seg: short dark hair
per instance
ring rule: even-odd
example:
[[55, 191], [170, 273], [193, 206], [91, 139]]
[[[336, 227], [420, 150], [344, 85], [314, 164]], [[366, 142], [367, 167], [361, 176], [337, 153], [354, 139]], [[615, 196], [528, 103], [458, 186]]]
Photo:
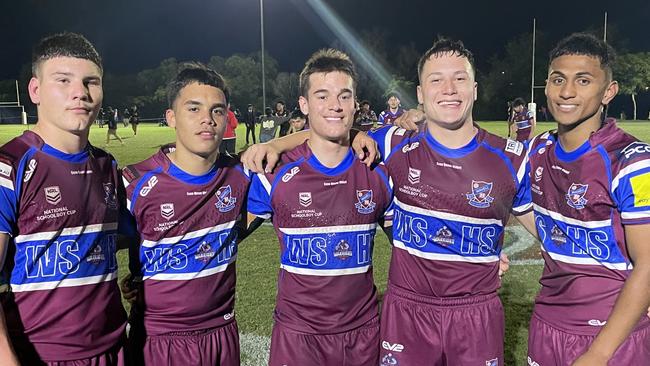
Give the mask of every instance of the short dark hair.
[[66, 32], [51, 35], [41, 39], [34, 47], [32, 53], [32, 75], [36, 77], [39, 68], [42, 63], [47, 60], [59, 57], [70, 57], [88, 60], [96, 64], [103, 74], [102, 60], [94, 46], [82, 35], [76, 33]]
[[515, 107], [520, 106], [524, 106], [526, 104], [524, 99], [520, 97], [518, 97], [512, 101], [512, 106]]
[[300, 109], [296, 109], [293, 111], [292, 112], [290, 116], [290, 119], [298, 119], [298, 118], [302, 119], [306, 119], [306, 117], [302, 112]]
[[370, 105], [370, 102], [367, 100], [363, 100], [360, 104], [360, 106], [366, 105]]
[[265, 113], [267, 116], [272, 114], [273, 112], [271, 108], [270, 107], [266, 107], [265, 109]]
[[451, 54], [460, 57], [465, 57], [469, 62], [473, 71], [475, 72], [474, 58], [472, 52], [465, 47], [462, 41], [449, 39], [444, 37], [439, 37], [433, 44], [431, 48], [426, 51], [418, 61], [418, 77], [421, 78], [421, 74], [425, 64], [432, 56], [437, 57], [444, 54]]
[[386, 95], [386, 100], [391, 99], [389, 98], [394, 97], [398, 99], [401, 99], [399, 94], [396, 92], [391, 92]]
[[309, 89], [309, 79], [310, 75], [317, 73], [342, 72], [349, 75], [353, 81], [353, 87], [356, 88], [357, 82], [357, 75], [355, 67], [349, 56], [343, 52], [335, 49], [322, 49], [316, 52], [309, 58], [300, 74], [299, 81], [301, 95], [306, 97]]
[[174, 102], [177, 98], [183, 88], [190, 84], [195, 83], [212, 86], [219, 89], [224, 93], [227, 105], [229, 103], [230, 95], [229, 90], [224, 79], [220, 74], [201, 63], [197, 62], [189, 62], [181, 65], [181, 67], [172, 81], [167, 86], [167, 96], [169, 108], [172, 108]]
[[616, 54], [613, 48], [604, 41], [589, 33], [574, 33], [558, 42], [554, 49], [549, 52], [549, 64], [557, 58], [567, 55], [580, 55], [598, 58], [601, 67], [610, 79], [612, 76], [612, 68], [616, 58]]

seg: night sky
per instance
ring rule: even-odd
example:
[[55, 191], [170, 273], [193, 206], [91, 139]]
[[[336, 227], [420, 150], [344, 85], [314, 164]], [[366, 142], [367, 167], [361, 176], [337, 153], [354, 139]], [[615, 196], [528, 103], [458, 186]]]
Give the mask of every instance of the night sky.
[[[173, 57], [179, 60], [207, 61], [211, 55], [229, 56], [234, 53], [248, 53], [260, 50], [259, 0], [83, 0], [3, 0], [0, 6], [0, 26], [2, 37], [2, 51], [0, 55], [0, 79], [17, 78], [22, 65], [29, 62], [32, 45], [44, 35], [65, 30], [83, 33], [95, 44], [103, 58], [106, 71], [119, 74], [130, 73], [157, 66], [162, 59]], [[553, 42], [574, 31], [602, 28], [604, 11], [608, 12], [609, 26], [616, 41], [626, 41], [622, 44], [629, 51], [650, 51], [650, 0], [603, 1], [585, 0], [537, 1], [534, 8], [528, 9], [530, 1], [384, 1], [331, 0], [325, 2], [355, 33], [375, 27], [386, 30], [390, 43], [396, 45], [413, 42], [420, 52], [429, 47], [436, 33], [462, 39], [475, 53], [479, 66], [501, 50], [505, 42], [517, 35], [531, 30], [533, 17], [537, 18], [538, 30], [544, 32]], [[314, 1], [282, 0], [265, 0], [266, 49], [279, 63], [280, 71], [299, 71], [306, 58], [315, 50], [332, 44], [336, 38], [309, 4]]]

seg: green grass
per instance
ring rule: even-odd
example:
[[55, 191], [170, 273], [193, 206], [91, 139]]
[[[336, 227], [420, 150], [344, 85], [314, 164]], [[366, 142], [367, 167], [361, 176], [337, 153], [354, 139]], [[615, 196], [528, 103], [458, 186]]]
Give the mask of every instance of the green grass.
[[[272, 324], [272, 315], [276, 291], [276, 282], [279, 265], [279, 247], [275, 234], [270, 226], [263, 226], [240, 246], [237, 265], [238, 281], [236, 311], [241, 333], [270, 336]], [[527, 331], [535, 294], [539, 288], [538, 282], [542, 269], [540, 265], [513, 266], [504, 278], [501, 294], [506, 316], [506, 365], [526, 365]], [[174, 140], [174, 133], [172, 129], [154, 125], [140, 124], [138, 136], [134, 137], [130, 128], [118, 128], [118, 134], [126, 140], [123, 146], [114, 140], [105, 148], [106, 128], [101, 129], [94, 125], [91, 131], [90, 140], [94, 145], [103, 147], [112, 153], [122, 166], [143, 160], [155, 152], [161, 145]], [[374, 259], [375, 280], [381, 294], [385, 291], [391, 249], [384, 234], [378, 233], [376, 240]], [[626, 130], [645, 141], [650, 140], [650, 129], [645, 122], [625, 122], [619, 124]], [[0, 129], [0, 145], [24, 131], [25, 126], [14, 126], [2, 125]], [[491, 121], [479, 123], [487, 130], [502, 135], [508, 132], [505, 122]], [[125, 250], [118, 253], [120, 269], [120, 279], [127, 271]], [[238, 140], [238, 150], [243, 148], [245, 140], [245, 127], [241, 124], [237, 130]], [[537, 132], [553, 129], [554, 123], [539, 123]], [[532, 247], [526, 254], [528, 258], [538, 256], [538, 250]], [[506, 236], [506, 246], [510, 237]]]

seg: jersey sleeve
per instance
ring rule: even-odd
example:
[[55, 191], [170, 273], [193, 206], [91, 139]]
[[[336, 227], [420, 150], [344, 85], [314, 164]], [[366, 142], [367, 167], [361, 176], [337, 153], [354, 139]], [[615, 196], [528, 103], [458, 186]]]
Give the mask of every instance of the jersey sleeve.
[[395, 147], [400, 144], [408, 131], [402, 128], [395, 126], [384, 126], [367, 132], [369, 136], [377, 143], [381, 157], [381, 161], [385, 162], [390, 156]]
[[[638, 156], [630, 156], [632, 161], [622, 163], [620, 168], [612, 180], [611, 190], [613, 198], [620, 212], [622, 224], [626, 225], [650, 223], [650, 153], [637, 153]], [[650, 146], [644, 143], [638, 142], [637, 146], [644, 146], [650, 150]], [[626, 150], [631, 151], [628, 146]]]
[[266, 175], [262, 174], [257, 174], [252, 177], [251, 184], [247, 200], [247, 208], [248, 212], [258, 217], [266, 219], [272, 217], [271, 197], [270, 198], [271, 190], [271, 185]]
[[137, 236], [137, 226], [134, 217], [129, 210], [127, 203], [127, 199], [126, 186], [128, 181], [124, 176], [124, 172], [120, 169], [121, 181], [118, 185], [117, 196], [118, 196], [120, 211], [119, 209], [118, 232], [119, 234], [127, 236]]
[[378, 120], [377, 120], [379, 125], [383, 125], [385, 120], [385, 113], [383, 110], [379, 115]]
[[14, 231], [17, 218], [18, 196], [16, 191], [18, 188], [16, 182], [17, 172], [17, 168], [8, 157], [0, 155], [0, 232], [6, 233], [12, 235]]
[[517, 216], [524, 215], [532, 210], [532, 200], [530, 174], [530, 161], [526, 152], [517, 171], [516, 180], [517, 185], [516, 194], [513, 200], [512, 213]]

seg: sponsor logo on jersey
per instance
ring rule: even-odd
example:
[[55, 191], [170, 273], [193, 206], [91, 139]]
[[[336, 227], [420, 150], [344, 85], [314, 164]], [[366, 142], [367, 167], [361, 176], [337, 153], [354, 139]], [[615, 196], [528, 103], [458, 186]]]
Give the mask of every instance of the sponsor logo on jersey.
[[541, 155], [546, 151], [546, 147], [540, 147], [542, 148], [538, 149], [537, 153], [540, 155]]
[[402, 151], [404, 153], [406, 153], [415, 149], [419, 147], [420, 143], [419, 142], [415, 142], [411, 144], [405, 144], [407, 145], [403, 146]]
[[227, 185], [220, 188], [216, 191], [215, 195], [218, 201], [215, 205], [220, 212], [224, 213], [230, 211], [234, 208], [237, 201], [236, 197], [232, 197], [232, 190], [230, 185]]
[[495, 359], [487, 360], [485, 363], [486, 366], [498, 366], [498, 360], [496, 357]]
[[493, 182], [475, 181], [473, 179], [471, 186], [472, 192], [466, 194], [469, 204], [474, 207], [481, 208], [485, 208], [489, 207], [494, 200], [494, 198], [490, 196], [491, 191], [493, 186]]
[[397, 343], [392, 344], [392, 343], [386, 341], [382, 341], [382, 348], [386, 350], [398, 353], [404, 351], [405, 347], [401, 344]]
[[96, 265], [105, 260], [105, 256], [102, 249], [100, 245], [95, 245], [91, 251], [86, 259], [86, 261], [92, 264]]
[[25, 172], [24, 179], [23, 177], [23, 182], [28, 182], [32, 177], [34, 173], [37, 166], [37, 163], [35, 159], [31, 159], [28, 164], [28, 168]]
[[583, 209], [588, 201], [584, 197], [588, 189], [588, 185], [579, 184], [573, 183], [569, 188], [566, 195], [567, 204], [571, 207], [577, 209]]
[[507, 139], [506, 144], [505, 151], [508, 152], [512, 153], [518, 156], [520, 156], [523, 151], [524, 146], [521, 142], [511, 139]]
[[644, 173], [630, 178], [630, 183], [634, 197], [634, 207], [645, 207], [650, 205], [650, 173]]
[[565, 174], [569, 174], [570, 172], [562, 167], [557, 165], [553, 165], [552, 164], [551, 169], [556, 170], [558, 170]]
[[4, 175], [3, 176], [9, 177], [13, 169], [11, 165], [1, 162], [0, 163], [0, 175]]
[[409, 167], [408, 180], [411, 184], [418, 184], [420, 181], [421, 170], [416, 169], [412, 168]]
[[540, 366], [537, 362], [533, 361], [529, 355], [527, 358], [527, 362], [529, 366]]
[[439, 244], [443, 246], [447, 246], [452, 245], [454, 244], [454, 240], [452, 232], [445, 226], [441, 227], [443, 228], [438, 229], [435, 235], [434, 237], [433, 235], [432, 241]]
[[296, 174], [300, 172], [300, 168], [296, 166], [297, 167], [293, 167], [289, 172], [285, 173], [281, 179], [285, 183], [291, 180]]
[[140, 192], [140, 196], [145, 197], [149, 194], [151, 190], [155, 187], [158, 182], [158, 178], [156, 176], [152, 176], [148, 181], [146, 185], [142, 188]]
[[536, 182], [539, 182], [542, 178], [543, 171], [543, 167], [539, 166], [535, 171], [534, 177]]
[[108, 182], [110, 183], [103, 183], [103, 188], [105, 196], [104, 198], [105, 202], [109, 208], [114, 210], [117, 209], [117, 193], [113, 183]]
[[204, 241], [199, 246], [195, 255], [195, 259], [204, 263], [208, 263], [215, 255], [216, 253], [208, 243]]
[[650, 153], [650, 147], [647, 143], [639, 142], [633, 142], [624, 148], [621, 152], [621, 154], [623, 154], [625, 159], [630, 159], [633, 155], [645, 153]]
[[175, 214], [174, 205], [173, 203], [164, 203], [160, 205], [160, 212], [162, 217], [167, 220], [171, 219], [174, 215]]
[[356, 190], [358, 203], [355, 203], [355, 207], [356, 207], [359, 213], [366, 214], [370, 214], [375, 210], [376, 204], [373, 200], [373, 190]]
[[606, 325], [607, 321], [603, 321], [596, 319], [592, 319], [588, 321], [588, 324], [591, 326], [601, 327]]
[[398, 361], [397, 360], [392, 354], [393, 353], [388, 353], [390, 354], [385, 355], [381, 360], [380, 366], [396, 366], [398, 365]]
[[228, 313], [223, 316], [224, 320], [227, 320], [225, 321], [232, 319], [234, 316], [234, 312], [230, 312], [232, 313]]
[[60, 203], [62, 198], [59, 186], [53, 186], [49, 187], [45, 187], [44, 190], [46, 199], [46, 203], [47, 202], [53, 205]]
[[299, 195], [299, 202], [301, 206], [306, 207], [310, 206], [312, 203], [312, 199], [311, 192], [300, 192]]
[[341, 260], [345, 260], [351, 257], [352, 255], [353, 254], [347, 241], [343, 240], [342, 240], [335, 246], [334, 251], [334, 256], [339, 259]]
[[561, 245], [566, 244], [567, 238], [565, 234], [562, 231], [557, 225], [554, 225], [552, 229], [551, 230], [551, 239], [553, 243], [557, 245]]

